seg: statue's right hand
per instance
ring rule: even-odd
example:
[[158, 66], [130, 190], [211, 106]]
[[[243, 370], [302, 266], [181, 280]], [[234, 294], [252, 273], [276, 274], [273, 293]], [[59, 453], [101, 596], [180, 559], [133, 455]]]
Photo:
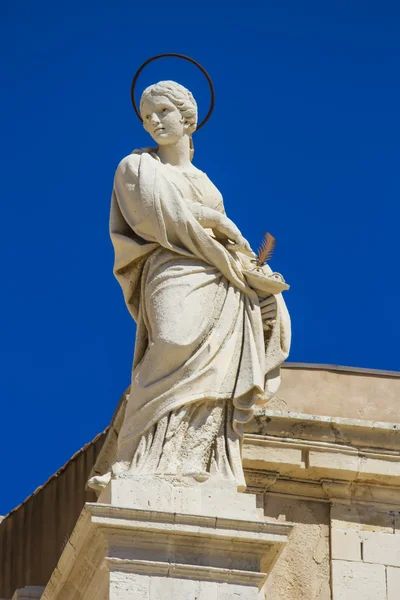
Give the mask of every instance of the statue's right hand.
[[226, 215], [208, 207], [195, 203], [188, 203], [188, 207], [195, 219], [205, 228], [212, 229], [216, 239], [228, 249], [234, 252], [240, 252], [252, 258], [255, 256], [247, 240], [242, 235], [240, 231], [234, 223]]
[[[251, 248], [249, 243], [242, 235], [240, 231], [234, 223], [229, 218], [222, 214], [220, 214], [214, 227], [212, 228], [217, 239], [225, 245], [229, 250], [242, 253], [249, 256], [254, 257], [254, 253]], [[228, 245], [229, 241], [233, 242]]]

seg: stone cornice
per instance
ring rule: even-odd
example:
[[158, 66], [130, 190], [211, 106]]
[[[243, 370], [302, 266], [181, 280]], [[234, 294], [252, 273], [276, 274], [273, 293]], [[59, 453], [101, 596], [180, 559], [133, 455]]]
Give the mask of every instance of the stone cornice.
[[281, 368], [288, 369], [318, 370], [323, 371], [330, 371], [351, 373], [376, 376], [381, 377], [400, 377], [400, 371], [384, 370], [368, 368], [347, 366], [342, 365], [318, 363], [306, 363], [285, 361]]
[[148, 511], [140, 509], [124, 508], [96, 503], [87, 503], [84, 509], [90, 512], [92, 524], [100, 524], [107, 518], [107, 525], [122, 530], [139, 532], [154, 533], [162, 535], [164, 531], [189, 538], [193, 537], [197, 539], [207, 537], [212, 533], [214, 546], [218, 541], [230, 544], [233, 536], [244, 548], [245, 544], [257, 545], [259, 542], [263, 544], [266, 535], [269, 541], [278, 544], [284, 543], [292, 528], [291, 524], [266, 521], [259, 522], [241, 519], [235, 519], [176, 513], [169, 513], [161, 511]]
[[381, 448], [400, 451], [400, 424], [385, 422], [324, 416], [274, 410], [263, 407], [258, 407], [255, 412], [255, 417], [246, 428], [247, 434], [269, 435], [289, 439], [299, 439], [320, 442], [330, 442], [339, 446], [353, 446], [359, 448]]
[[[249, 492], [283, 494], [308, 499], [327, 501], [355, 502], [365, 504], [381, 505], [398, 509], [400, 502], [400, 435], [396, 424], [306, 415], [258, 409], [251, 433], [245, 434], [243, 454], [246, 477]], [[264, 432], [258, 434], [253, 431]]]

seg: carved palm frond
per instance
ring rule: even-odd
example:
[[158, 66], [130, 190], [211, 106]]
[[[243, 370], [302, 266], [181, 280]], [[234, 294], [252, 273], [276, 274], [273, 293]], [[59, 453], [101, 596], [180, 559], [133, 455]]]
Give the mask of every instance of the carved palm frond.
[[275, 239], [270, 233], [266, 232], [264, 235], [264, 238], [258, 251], [257, 265], [261, 266], [267, 262], [271, 257], [274, 251], [276, 243]]

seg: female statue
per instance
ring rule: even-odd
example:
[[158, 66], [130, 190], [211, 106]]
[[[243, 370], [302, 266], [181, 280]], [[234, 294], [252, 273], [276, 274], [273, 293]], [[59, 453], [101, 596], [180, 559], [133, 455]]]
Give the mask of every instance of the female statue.
[[288, 355], [290, 340], [290, 320], [281, 294], [261, 297], [247, 283], [245, 272], [254, 261], [254, 256], [248, 243], [225, 213], [221, 194], [205, 174], [192, 164], [193, 148], [192, 136], [197, 125], [197, 105], [192, 95], [186, 88], [172, 81], [163, 81], [146, 89], [141, 98], [140, 108], [144, 127], [157, 144], [157, 148], [136, 151], [121, 161], [116, 172], [111, 207], [111, 236], [115, 251], [114, 273], [122, 288], [126, 304], [137, 325], [136, 343], [131, 386], [118, 439], [117, 456], [110, 472], [89, 481], [89, 486], [100, 489], [113, 477], [125, 477], [131, 474], [189, 476], [201, 481], [211, 476], [236, 481], [239, 491], [245, 489], [241, 457], [241, 442], [245, 425], [252, 417], [255, 405], [264, 402], [275, 393], [279, 384], [279, 367]]

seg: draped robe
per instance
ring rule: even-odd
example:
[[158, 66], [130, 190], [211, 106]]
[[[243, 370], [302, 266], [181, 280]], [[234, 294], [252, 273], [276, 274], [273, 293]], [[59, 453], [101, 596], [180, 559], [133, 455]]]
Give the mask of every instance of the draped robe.
[[[198, 439], [183, 437], [196, 428], [205, 438], [214, 425], [213, 469], [221, 476], [236, 479], [239, 490], [245, 487], [240, 458], [240, 445], [245, 423], [252, 418], [255, 404], [265, 401], [275, 393], [280, 382], [279, 366], [287, 358], [290, 342], [290, 320], [281, 295], [276, 296], [278, 311], [276, 323], [265, 340], [257, 293], [247, 285], [243, 272], [244, 257], [230, 251], [196, 221], [190, 209], [191, 201], [207, 204], [207, 198], [188, 196], [183, 176], [160, 162], [156, 156], [144, 152], [126, 157], [117, 168], [112, 198], [110, 229], [115, 252], [114, 273], [122, 288], [126, 304], [137, 325], [136, 341], [131, 386], [118, 439], [117, 462], [134, 471], [161, 473], [182, 452], [182, 440], [194, 449], [202, 445]], [[165, 451], [175, 443], [175, 451]]]

